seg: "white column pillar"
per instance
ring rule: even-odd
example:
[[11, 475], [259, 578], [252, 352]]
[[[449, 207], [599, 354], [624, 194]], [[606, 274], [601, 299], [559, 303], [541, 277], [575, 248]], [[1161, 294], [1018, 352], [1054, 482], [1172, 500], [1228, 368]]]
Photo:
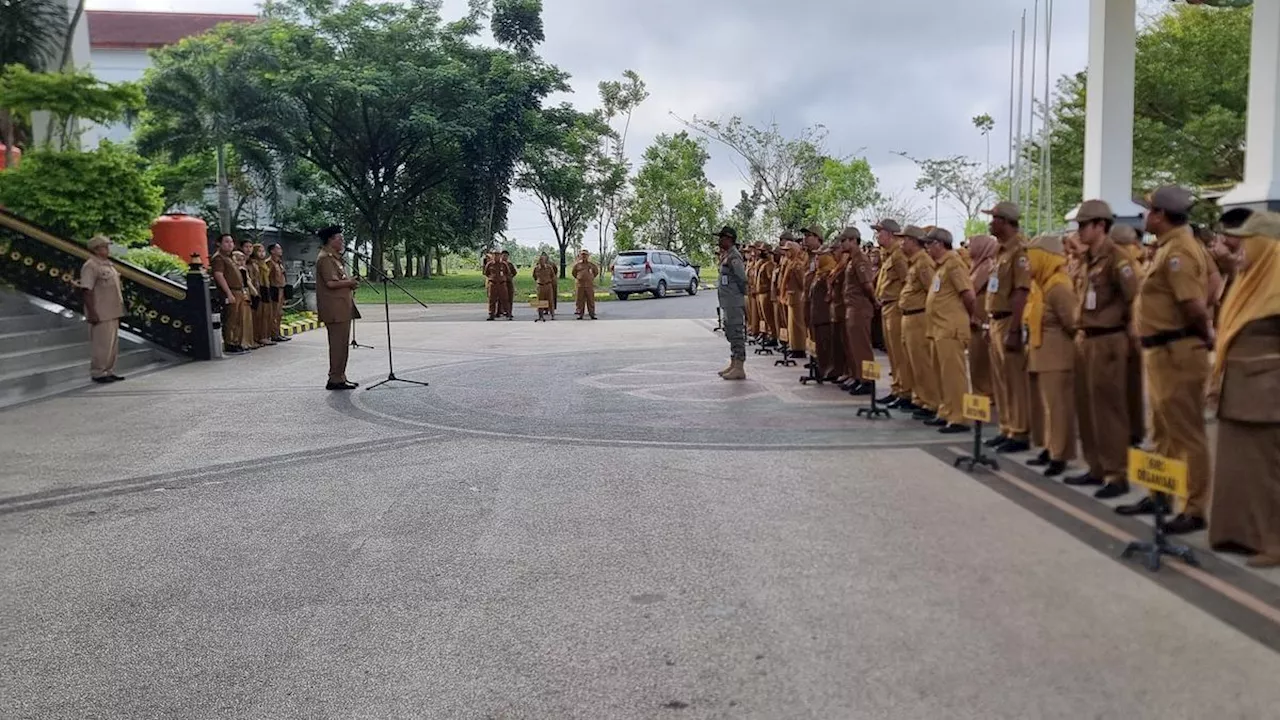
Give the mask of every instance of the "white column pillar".
[[[1087, 73], [1087, 98], [1083, 182], [1083, 199], [1103, 199], [1109, 203], [1119, 220], [1135, 222], [1144, 210], [1132, 200], [1134, 105], [1136, 46], [1136, 0], [1089, 0], [1089, 53]], [[1076, 210], [1067, 215], [1068, 220], [1074, 218]]]
[[1255, 0], [1253, 12], [1244, 181], [1218, 201], [1221, 206], [1249, 206], [1258, 209], [1280, 209], [1280, 39], [1280, 0]]

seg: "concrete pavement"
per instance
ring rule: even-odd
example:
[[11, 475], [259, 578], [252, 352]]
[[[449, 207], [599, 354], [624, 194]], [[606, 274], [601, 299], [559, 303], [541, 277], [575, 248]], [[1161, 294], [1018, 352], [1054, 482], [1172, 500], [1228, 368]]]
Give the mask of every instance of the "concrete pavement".
[[[1154, 576], [1116, 560], [1107, 537], [948, 465], [949, 440], [905, 420], [871, 421], [852, 417], [857, 403], [828, 387], [801, 387], [798, 372], [752, 356], [747, 383], [726, 383], [713, 376], [728, 354], [712, 318], [476, 323], [404, 315], [392, 324], [397, 375], [431, 382], [428, 388], [390, 385], [346, 394], [324, 392], [324, 335], [316, 332], [245, 357], [188, 365], [0, 413], [0, 613], [0, 717], [859, 718], [1268, 718], [1280, 704], [1274, 624], [1176, 573]], [[386, 377], [385, 337], [379, 328], [361, 336], [377, 348], [353, 351], [351, 377], [365, 384]], [[1246, 589], [1280, 605], [1256, 583]]]

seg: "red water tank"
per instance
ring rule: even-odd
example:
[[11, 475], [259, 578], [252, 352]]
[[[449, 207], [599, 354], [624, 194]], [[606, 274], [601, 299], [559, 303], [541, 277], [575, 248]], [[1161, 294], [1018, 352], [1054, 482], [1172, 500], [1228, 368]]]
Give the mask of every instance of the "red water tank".
[[208, 247], [207, 226], [205, 222], [198, 218], [179, 213], [162, 215], [151, 225], [152, 237], [152, 245], [178, 256], [188, 262], [193, 254], [198, 254], [204, 266], [208, 266]]
[[[21, 148], [15, 147], [12, 154], [13, 158], [12, 163], [15, 168], [17, 167], [21, 159], [22, 152]], [[0, 142], [0, 170], [5, 169], [6, 168], [5, 155], [6, 145], [2, 142]]]

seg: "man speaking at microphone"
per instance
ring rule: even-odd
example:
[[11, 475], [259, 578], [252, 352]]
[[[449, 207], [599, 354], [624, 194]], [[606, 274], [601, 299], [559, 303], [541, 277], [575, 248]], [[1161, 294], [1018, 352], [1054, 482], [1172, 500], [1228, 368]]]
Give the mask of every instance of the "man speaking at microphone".
[[345, 375], [348, 360], [351, 325], [355, 310], [354, 290], [359, 284], [358, 279], [347, 275], [342, 258], [345, 248], [341, 227], [336, 225], [323, 228], [317, 234], [323, 244], [316, 261], [316, 293], [318, 318], [326, 327], [328, 339], [330, 366], [326, 390], [349, 390], [359, 387], [357, 383], [348, 382]]

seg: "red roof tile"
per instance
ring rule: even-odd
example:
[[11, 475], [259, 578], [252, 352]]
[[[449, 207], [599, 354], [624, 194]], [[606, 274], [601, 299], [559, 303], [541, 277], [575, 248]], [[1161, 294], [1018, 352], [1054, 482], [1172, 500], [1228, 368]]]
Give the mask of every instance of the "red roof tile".
[[113, 11], [87, 10], [86, 14], [91, 48], [100, 49], [132, 49], [157, 48], [175, 43], [183, 38], [203, 33], [222, 23], [231, 22], [247, 23], [256, 21], [258, 17], [251, 15]]

